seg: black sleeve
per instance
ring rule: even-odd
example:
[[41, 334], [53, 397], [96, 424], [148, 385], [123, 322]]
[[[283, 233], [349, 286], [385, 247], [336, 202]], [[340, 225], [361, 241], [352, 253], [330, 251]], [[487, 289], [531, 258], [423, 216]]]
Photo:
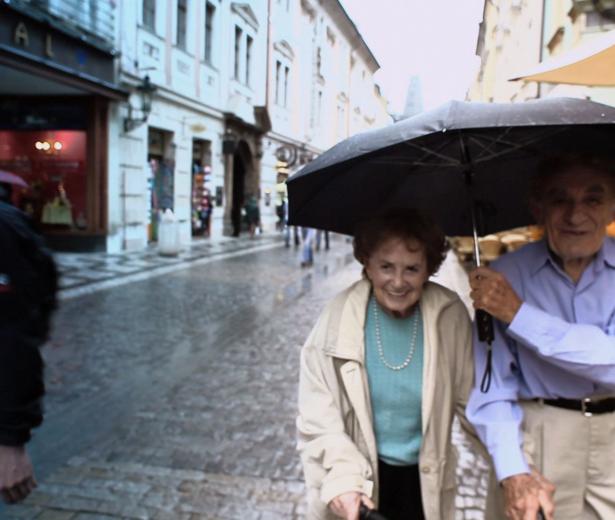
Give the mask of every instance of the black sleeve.
[[28, 336], [28, 310], [26, 300], [20, 292], [20, 287], [31, 266], [21, 250], [11, 227], [0, 221], [0, 445], [22, 445], [30, 439], [31, 429], [42, 423], [42, 411], [41, 400], [44, 393], [43, 364], [39, 349], [40, 342]]

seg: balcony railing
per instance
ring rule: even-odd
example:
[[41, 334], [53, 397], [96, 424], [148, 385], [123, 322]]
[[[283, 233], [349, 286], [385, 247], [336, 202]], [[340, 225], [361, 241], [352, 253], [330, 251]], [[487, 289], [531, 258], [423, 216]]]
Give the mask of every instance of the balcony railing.
[[96, 43], [101, 43], [107, 46], [114, 47], [115, 42], [116, 0], [8, 0], [9, 5], [37, 17], [44, 17], [72, 33], [77, 33]]

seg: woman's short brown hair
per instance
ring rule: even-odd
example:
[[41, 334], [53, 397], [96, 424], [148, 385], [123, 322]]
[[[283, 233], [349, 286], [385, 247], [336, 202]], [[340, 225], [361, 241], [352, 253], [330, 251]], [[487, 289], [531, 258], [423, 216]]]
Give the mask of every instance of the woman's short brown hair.
[[355, 257], [362, 265], [366, 264], [372, 254], [386, 241], [390, 239], [400, 239], [407, 243], [417, 242], [424, 248], [428, 271], [430, 275], [435, 274], [444, 260], [448, 247], [444, 233], [432, 219], [414, 209], [402, 209], [387, 212], [361, 222], [355, 228], [353, 245]]

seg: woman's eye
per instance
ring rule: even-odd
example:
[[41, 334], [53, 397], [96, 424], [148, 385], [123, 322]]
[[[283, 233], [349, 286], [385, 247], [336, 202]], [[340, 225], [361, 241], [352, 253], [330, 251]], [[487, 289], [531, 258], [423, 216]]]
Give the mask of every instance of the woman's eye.
[[412, 273], [414, 273], [418, 272], [419, 269], [418, 266], [409, 266], [405, 269], [408, 271]]

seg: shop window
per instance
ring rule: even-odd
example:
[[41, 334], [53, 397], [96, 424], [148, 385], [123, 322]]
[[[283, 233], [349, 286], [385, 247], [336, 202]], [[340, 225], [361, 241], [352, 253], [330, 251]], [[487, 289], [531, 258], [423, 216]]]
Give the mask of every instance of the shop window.
[[194, 138], [192, 149], [192, 194], [191, 217], [192, 236], [200, 236], [209, 237], [211, 232], [211, 219], [213, 211], [214, 199], [211, 184], [211, 142]]
[[81, 130], [35, 131], [0, 131], [0, 141], [3, 145], [0, 149], [0, 168], [8, 170], [23, 178], [29, 187], [14, 191], [13, 202], [32, 217], [34, 222], [42, 231], [59, 230], [85, 230], [88, 226], [86, 149], [87, 143], [86, 132]]

